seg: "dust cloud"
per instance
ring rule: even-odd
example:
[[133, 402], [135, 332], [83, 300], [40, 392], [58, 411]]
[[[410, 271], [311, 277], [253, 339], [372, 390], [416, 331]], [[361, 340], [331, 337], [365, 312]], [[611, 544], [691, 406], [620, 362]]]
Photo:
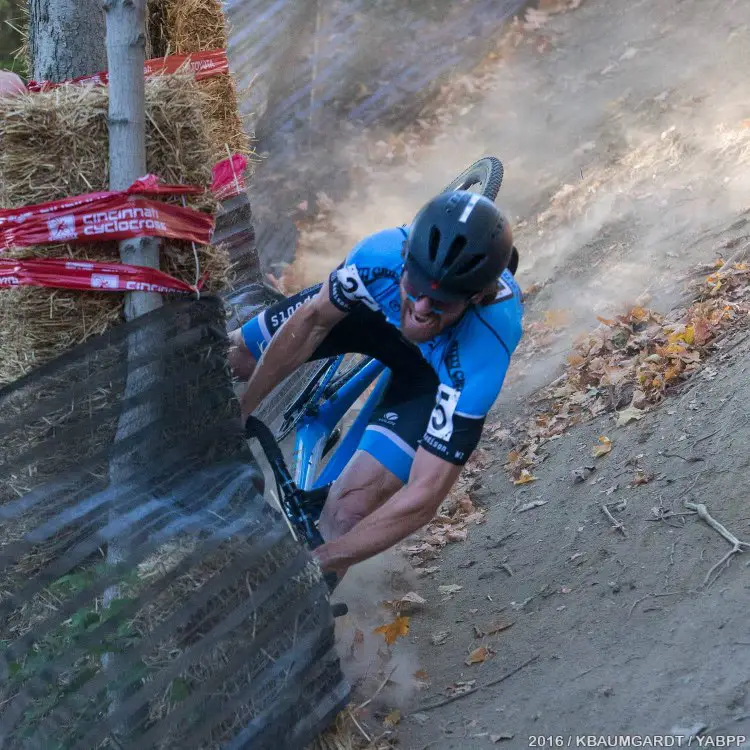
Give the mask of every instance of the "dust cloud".
[[389, 647], [385, 644], [383, 635], [373, 632], [376, 628], [392, 621], [395, 615], [383, 602], [390, 601], [418, 588], [418, 583], [411, 567], [399, 552], [389, 551], [351, 568], [334, 594], [333, 601], [346, 603], [350, 614], [337, 620], [336, 634], [338, 650], [342, 660], [342, 668], [347, 679], [363, 695], [372, 696], [389, 676], [387, 683], [379, 692], [373, 707], [388, 710], [404, 707], [424, 683], [415, 676], [420, 669], [416, 646], [403, 637]]
[[716, 1], [607, 6], [609, 32], [602, 36], [603, 2], [592, 0], [560, 16], [535, 13], [510, 28], [500, 45], [499, 61], [484, 65], [477, 76], [458, 78], [428, 122], [417, 122], [401, 133], [368, 133], [341, 147], [352, 168], [362, 173], [361, 187], [343, 202], [323, 206], [319, 221], [304, 231], [291, 277], [297, 286], [322, 279], [358, 240], [381, 228], [408, 223], [422, 204], [476, 159], [491, 153], [505, 164], [505, 179], [497, 202], [512, 216], [521, 259], [518, 277], [523, 288], [541, 287], [527, 307], [527, 321], [538, 320], [550, 311], [565, 312], [566, 329], [551, 351], [540, 354], [521, 396], [556, 374], [575, 335], [596, 326], [596, 315], [610, 316], [642, 302], [664, 312], [681, 300], [683, 273], [695, 265], [728, 256], [740, 238], [738, 216], [750, 206], [750, 84], [745, 74], [748, 62], [748, 27], [737, 20], [740, 5]]
[[[676, 12], [666, 7], [645, 12], [642, 4], [616, 9], [616, 29], [608, 39], [588, 38], [584, 45], [568, 46], [568, 39], [593, 23], [599, 2], [590, 2], [567, 14], [534, 21], [530, 28], [510, 30], [517, 38], [511, 52], [474, 84], [483, 88], [480, 102], [466, 80], [454, 83], [467, 93], [468, 103], [453, 102], [433, 119], [433, 128], [425, 132], [415, 127], [403, 134], [368, 133], [368, 143], [347, 144], [353, 166], [366, 171], [365, 189], [325, 213], [325, 220], [303, 238], [297, 270], [306, 283], [319, 279], [335, 265], [355, 242], [377, 229], [409, 222], [422, 203], [474, 160], [486, 154], [498, 155], [506, 166], [506, 177], [498, 201], [513, 218], [522, 259], [519, 277], [524, 285], [549, 282], [538, 303], [570, 310], [572, 319], [592, 323], [594, 314], [603, 314], [633, 303], [642, 293], [653, 293], [682, 260], [693, 261], [688, 245], [700, 233], [730, 220], [749, 200], [750, 130], [743, 124], [750, 87], [739, 64], [746, 55], [746, 34], [723, 33], [733, 6], [687, 2]], [[401, 150], [395, 157], [378, 158], [384, 152]], [[669, 40], [654, 47], [656, 38]]]

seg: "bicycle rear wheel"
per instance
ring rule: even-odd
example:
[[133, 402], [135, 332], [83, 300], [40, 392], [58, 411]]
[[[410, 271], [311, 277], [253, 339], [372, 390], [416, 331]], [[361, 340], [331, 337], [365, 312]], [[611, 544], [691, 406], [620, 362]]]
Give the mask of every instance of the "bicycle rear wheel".
[[477, 161], [456, 177], [442, 192], [448, 192], [458, 190], [469, 190], [476, 188], [473, 192], [478, 192], [492, 201], [496, 199], [503, 180], [504, 170], [502, 163], [495, 157], [486, 157]]

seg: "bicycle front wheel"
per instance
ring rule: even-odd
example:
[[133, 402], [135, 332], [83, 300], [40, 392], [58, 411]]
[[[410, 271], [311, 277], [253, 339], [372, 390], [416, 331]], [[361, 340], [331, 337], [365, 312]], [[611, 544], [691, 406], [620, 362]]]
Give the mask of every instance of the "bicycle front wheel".
[[442, 192], [449, 192], [457, 190], [471, 190], [480, 194], [494, 202], [501, 186], [504, 174], [504, 169], [500, 160], [495, 157], [486, 157], [477, 161], [454, 179]]

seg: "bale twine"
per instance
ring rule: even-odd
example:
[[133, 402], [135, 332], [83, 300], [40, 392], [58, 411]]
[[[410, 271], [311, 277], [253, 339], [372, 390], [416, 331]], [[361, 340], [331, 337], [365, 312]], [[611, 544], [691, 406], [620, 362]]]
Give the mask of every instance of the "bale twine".
[[[217, 49], [227, 49], [229, 36], [227, 22], [219, 0], [150, 0], [148, 4], [148, 29], [149, 43], [155, 57], [171, 54], [186, 54]], [[248, 155], [252, 152], [239, 112], [237, 89], [232, 74], [211, 77], [199, 83], [206, 96], [203, 110], [208, 126], [214, 161], [218, 161], [227, 157], [227, 151]]]
[[[64, 86], [49, 92], [0, 100], [0, 206], [14, 208], [106, 189], [109, 181], [108, 148], [108, 88], [100, 87]], [[122, 320], [123, 295], [20, 287], [0, 292], [0, 346], [4, 355], [0, 362], [0, 384], [9, 383]], [[181, 75], [152, 78], [146, 84], [147, 169], [169, 183], [195, 184], [208, 189], [211, 183], [212, 145], [203, 112], [206, 96], [190, 76]], [[194, 248], [189, 242], [164, 241], [161, 249], [161, 269], [182, 280], [194, 284], [199, 273], [208, 275], [207, 291], [220, 291], [229, 279], [229, 256], [221, 247], [203, 246]], [[117, 242], [102, 242], [33, 247], [7, 252], [5, 257], [26, 258], [68, 258], [78, 260], [120, 261]], [[198, 210], [214, 211], [217, 205], [209, 192], [187, 198], [187, 205]]]

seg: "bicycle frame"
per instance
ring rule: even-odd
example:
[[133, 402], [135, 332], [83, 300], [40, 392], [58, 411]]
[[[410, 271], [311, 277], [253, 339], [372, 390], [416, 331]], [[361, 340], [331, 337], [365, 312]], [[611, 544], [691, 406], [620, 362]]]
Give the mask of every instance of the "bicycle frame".
[[[373, 360], [329, 398], [316, 405], [313, 411], [302, 418], [296, 428], [294, 455], [295, 459], [295, 481], [298, 487], [304, 490], [316, 489], [333, 481], [338, 477], [354, 454], [371, 416], [387, 385], [389, 371], [379, 362]], [[322, 471], [316, 476], [326, 443], [338, 423], [361, 395], [379, 377], [378, 382], [352, 425], [345, 435]], [[329, 375], [319, 387], [313, 403], [336, 372], [334, 367]]]

